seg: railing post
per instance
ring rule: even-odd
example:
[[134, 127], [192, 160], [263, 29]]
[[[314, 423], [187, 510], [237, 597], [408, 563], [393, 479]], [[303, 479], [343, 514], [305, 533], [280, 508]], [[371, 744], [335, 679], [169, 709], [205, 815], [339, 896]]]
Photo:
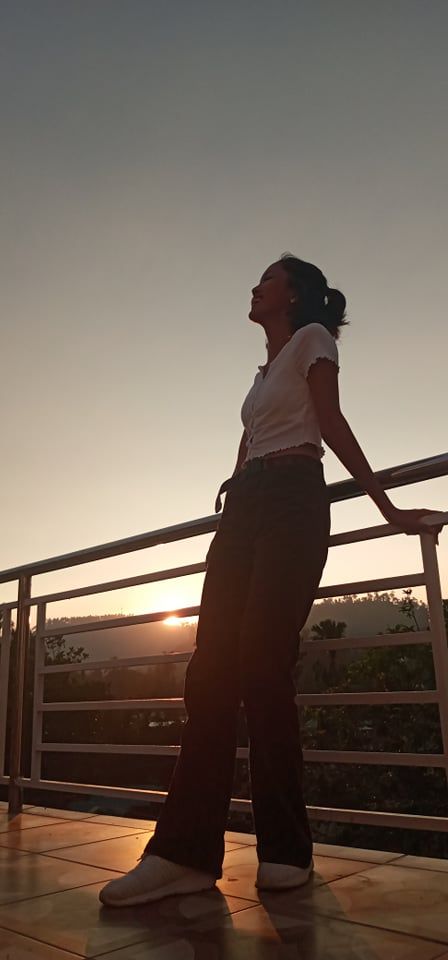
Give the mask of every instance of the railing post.
[[420, 538], [428, 606], [436, 686], [439, 697], [439, 712], [446, 774], [448, 780], [448, 644], [444, 616], [439, 572], [436, 547], [434, 535], [423, 533]]
[[11, 635], [11, 610], [8, 608], [3, 609], [2, 622], [2, 634], [0, 658], [0, 775], [3, 779], [5, 775], [5, 763], [6, 741], [8, 696]]
[[11, 729], [10, 752], [10, 774], [8, 813], [14, 816], [21, 813], [23, 801], [23, 789], [18, 782], [21, 775], [21, 756], [26, 656], [29, 634], [30, 606], [25, 602], [31, 598], [31, 575], [22, 575], [19, 579], [16, 637], [14, 662], [15, 674], [15, 682], [14, 687], [11, 691]]
[[44, 635], [46, 623], [46, 603], [38, 604], [37, 625], [34, 654], [35, 658], [33, 692], [32, 744], [31, 749], [31, 781], [41, 780], [42, 751], [36, 748], [36, 744], [42, 742], [43, 720], [43, 712], [41, 706], [44, 696], [44, 683], [45, 677], [43, 673], [45, 662], [46, 640]]

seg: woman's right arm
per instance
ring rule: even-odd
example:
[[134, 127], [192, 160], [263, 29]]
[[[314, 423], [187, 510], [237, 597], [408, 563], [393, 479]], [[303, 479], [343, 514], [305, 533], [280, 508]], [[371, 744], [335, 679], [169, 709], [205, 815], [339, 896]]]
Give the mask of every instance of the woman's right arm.
[[320, 426], [321, 436], [365, 492], [369, 495], [388, 522], [407, 534], [433, 533], [438, 544], [438, 535], [443, 528], [443, 524], [435, 523], [431, 525], [424, 522], [425, 515], [438, 513], [437, 509], [400, 509], [393, 504], [386, 493], [382, 484], [375, 475], [340, 408], [338, 386], [338, 370], [329, 358], [319, 358], [310, 368], [307, 379]]
[[232, 475], [233, 476], [240, 471], [242, 465], [246, 458], [247, 454], [247, 435], [246, 430], [244, 430], [240, 443], [238, 452], [237, 461], [234, 471]]

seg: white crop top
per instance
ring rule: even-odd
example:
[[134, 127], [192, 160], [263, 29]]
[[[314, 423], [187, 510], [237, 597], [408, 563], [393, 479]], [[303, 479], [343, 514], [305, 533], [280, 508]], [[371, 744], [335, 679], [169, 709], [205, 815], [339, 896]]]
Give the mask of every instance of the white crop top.
[[321, 459], [325, 453], [322, 443], [319, 423], [306, 377], [310, 366], [321, 357], [330, 358], [339, 367], [339, 359], [336, 341], [330, 332], [320, 323], [311, 323], [296, 331], [271, 362], [264, 378], [260, 364], [253, 384], [243, 403], [241, 410], [241, 419], [246, 430], [248, 451], [245, 462], [268, 453], [311, 442], [318, 448]]

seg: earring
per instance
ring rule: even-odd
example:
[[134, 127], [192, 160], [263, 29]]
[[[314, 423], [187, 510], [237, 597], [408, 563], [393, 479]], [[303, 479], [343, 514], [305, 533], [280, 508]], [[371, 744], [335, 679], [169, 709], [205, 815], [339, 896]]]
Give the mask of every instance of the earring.
[[294, 297], [295, 298], [290, 298], [290, 303], [292, 303], [296, 302], [296, 298]]

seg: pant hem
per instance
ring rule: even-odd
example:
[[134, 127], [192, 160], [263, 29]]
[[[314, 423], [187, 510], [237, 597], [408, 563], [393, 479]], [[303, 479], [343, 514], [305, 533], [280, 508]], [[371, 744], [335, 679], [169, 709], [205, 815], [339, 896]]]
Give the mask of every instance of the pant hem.
[[155, 844], [149, 843], [143, 852], [142, 857], [148, 854], [156, 855], [180, 865], [211, 874], [217, 879], [221, 879], [223, 875], [222, 869], [208, 863], [203, 860], [192, 857], [185, 853], [179, 848], [174, 849], [162, 844]]

